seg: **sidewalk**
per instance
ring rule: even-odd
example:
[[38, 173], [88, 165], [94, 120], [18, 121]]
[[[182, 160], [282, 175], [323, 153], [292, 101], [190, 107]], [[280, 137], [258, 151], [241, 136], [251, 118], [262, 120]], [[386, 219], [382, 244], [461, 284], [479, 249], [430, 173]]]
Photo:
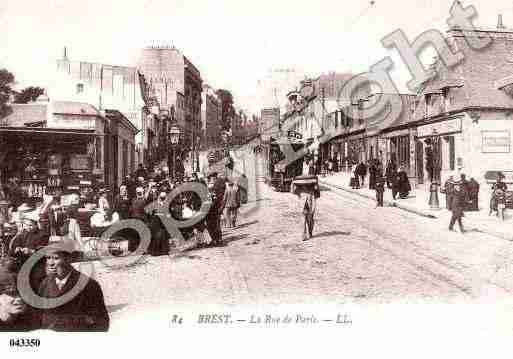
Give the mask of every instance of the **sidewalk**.
[[[494, 215], [488, 216], [489, 191], [488, 188], [480, 188], [479, 211], [475, 211], [465, 212], [465, 216], [463, 220], [467, 230], [482, 232], [500, 238], [513, 242], [513, 210], [506, 211], [505, 221], [503, 221]], [[441, 210], [434, 210], [429, 207], [429, 199], [430, 193], [422, 188], [413, 189], [408, 198], [393, 200], [391, 191], [386, 187], [384, 195], [384, 202], [385, 206], [393, 206], [425, 217], [437, 219], [449, 224], [451, 213], [445, 209], [445, 194], [438, 193]], [[375, 200], [375, 191], [368, 188], [368, 175], [365, 179], [365, 186], [360, 189], [352, 189], [349, 185], [350, 173], [339, 172], [331, 176], [319, 177], [320, 183], [326, 185], [370, 199]], [[455, 229], [458, 229], [456, 224]]]

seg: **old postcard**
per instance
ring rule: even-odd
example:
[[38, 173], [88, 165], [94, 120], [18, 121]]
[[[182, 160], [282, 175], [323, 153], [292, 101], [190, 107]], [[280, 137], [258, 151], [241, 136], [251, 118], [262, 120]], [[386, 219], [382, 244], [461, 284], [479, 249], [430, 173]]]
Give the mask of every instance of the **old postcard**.
[[0, 11], [0, 281], [0, 354], [9, 356], [64, 355], [87, 357], [94, 355], [143, 356], [148, 354], [247, 356], [427, 357], [508, 356], [504, 345], [512, 334], [513, 246], [513, 5], [507, 1], [379, 0], [366, 1], [100, 0], [1, 0]]

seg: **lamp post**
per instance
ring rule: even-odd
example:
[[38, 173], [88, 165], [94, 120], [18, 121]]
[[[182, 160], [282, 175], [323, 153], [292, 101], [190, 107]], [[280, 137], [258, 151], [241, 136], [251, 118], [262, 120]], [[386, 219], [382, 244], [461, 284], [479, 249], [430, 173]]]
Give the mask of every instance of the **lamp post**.
[[[171, 171], [173, 179], [175, 179], [175, 156], [176, 158], [175, 150], [177, 145], [178, 145], [180, 138], [181, 132], [180, 128], [176, 126], [172, 126], [169, 131], [169, 137], [172, 150], [172, 158]], [[169, 168], [169, 163], [168, 166]]]

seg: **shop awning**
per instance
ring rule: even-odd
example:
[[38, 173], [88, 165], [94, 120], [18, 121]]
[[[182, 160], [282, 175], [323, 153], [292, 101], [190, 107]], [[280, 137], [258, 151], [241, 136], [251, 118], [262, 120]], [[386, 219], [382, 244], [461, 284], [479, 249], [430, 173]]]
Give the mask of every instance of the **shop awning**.
[[0, 133], [8, 133], [10, 132], [32, 134], [35, 133], [58, 134], [64, 134], [85, 135], [95, 135], [96, 133], [94, 129], [66, 129], [44, 128], [38, 128], [16, 127], [0, 127]]

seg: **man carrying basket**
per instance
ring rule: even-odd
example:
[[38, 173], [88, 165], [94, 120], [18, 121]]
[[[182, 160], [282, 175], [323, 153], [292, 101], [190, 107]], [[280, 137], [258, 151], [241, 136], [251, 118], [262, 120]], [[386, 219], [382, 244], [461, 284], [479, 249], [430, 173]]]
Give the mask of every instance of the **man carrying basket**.
[[304, 217], [303, 230], [303, 242], [313, 237], [313, 231], [315, 223], [316, 203], [316, 199], [320, 197], [320, 194], [317, 176], [299, 176], [294, 179], [292, 187], [293, 193], [297, 195], [301, 206], [302, 213]]

